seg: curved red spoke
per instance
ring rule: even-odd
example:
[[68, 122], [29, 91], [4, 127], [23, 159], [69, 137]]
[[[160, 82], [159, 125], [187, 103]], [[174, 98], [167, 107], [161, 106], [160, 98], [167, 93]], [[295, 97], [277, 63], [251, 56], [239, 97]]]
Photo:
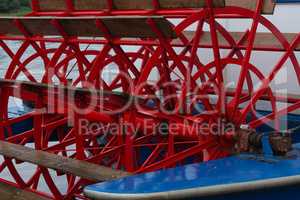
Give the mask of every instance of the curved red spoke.
[[300, 101], [299, 101], [283, 109], [277, 110], [276, 112], [272, 112], [272, 113], [262, 117], [256, 120], [249, 123], [249, 126], [256, 128], [262, 125], [274, 120], [275, 118], [279, 118], [283, 116], [285, 116], [294, 111], [300, 109]]
[[257, 30], [259, 23], [259, 19], [260, 15], [263, 5], [263, 0], [258, 0], [257, 3], [257, 4], [253, 18], [252, 26], [249, 34], [248, 45], [247, 50], [246, 48], [245, 58], [244, 56], [242, 67], [239, 78], [233, 103], [233, 115], [234, 115], [236, 111], [239, 104], [239, 101], [244, 84], [245, 79], [247, 72], [248, 74], [248, 69], [247, 67], [249, 62], [251, 58], [252, 53], [256, 35]]
[[296, 46], [299, 44], [300, 40], [300, 33], [295, 39], [289, 48], [284, 54], [268, 76], [262, 81], [261, 86], [253, 95], [250, 102], [242, 111], [242, 115], [241, 120], [245, 118], [246, 115], [251, 108], [251, 105], [255, 104], [258, 100], [264, 93], [268, 87], [268, 86], [276, 76], [276, 74], [280, 71], [284, 64], [292, 53]]
[[186, 150], [168, 157], [162, 160], [143, 168], [140, 169], [135, 173], [139, 173], [153, 171], [160, 169], [163, 167], [168, 167], [175, 164], [179, 161], [184, 160], [184, 159], [189, 157], [206, 149], [212, 146], [214, 146], [214, 144], [212, 140], [208, 140]]

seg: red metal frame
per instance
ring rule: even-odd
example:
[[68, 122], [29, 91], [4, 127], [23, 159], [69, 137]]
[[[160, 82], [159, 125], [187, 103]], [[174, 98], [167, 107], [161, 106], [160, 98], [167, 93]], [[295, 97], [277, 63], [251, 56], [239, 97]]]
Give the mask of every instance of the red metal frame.
[[[23, 74], [32, 82], [53, 83], [53, 77], [57, 78], [60, 84], [69, 85], [68, 75], [75, 66], [79, 73], [72, 81], [73, 86], [121, 92], [141, 97], [139, 106], [132, 104], [126, 110], [110, 115], [100, 112], [103, 109], [118, 110], [125, 100], [118, 95], [109, 95], [106, 100], [99, 96], [85, 93], [75, 96], [75, 103], [66, 97], [60, 99], [60, 94], [72, 89], [61, 90], [55, 87], [49, 90], [36, 85], [31, 88], [37, 88], [33, 91], [21, 85], [16, 86], [9, 82], [0, 81], [0, 135], [2, 140], [24, 145], [34, 142], [34, 148], [135, 173], [139, 173], [158, 170], [191, 162], [201, 162], [227, 156], [234, 146], [233, 138], [225, 135], [202, 135], [192, 127], [196, 124], [210, 124], [225, 118], [229, 122], [233, 123], [238, 128], [247, 122], [253, 129], [269, 121], [275, 121], [275, 128], [280, 128], [279, 118], [300, 108], [300, 98], [279, 96], [273, 91], [270, 84], [289, 58], [293, 65], [295, 73], [300, 78], [300, 67], [294, 51], [300, 43], [300, 33], [291, 44], [285, 37], [271, 22], [261, 15], [263, 0], [259, 0], [255, 11], [236, 7], [212, 8], [212, 0], [207, 0], [207, 8], [199, 9], [178, 9], [166, 10], [159, 8], [157, 1], [153, 1], [154, 10], [112, 10], [112, 1], [108, 0], [109, 9], [104, 11], [75, 11], [71, 0], [66, 0], [67, 10], [62, 11], [44, 12], [39, 9], [38, 0], [32, 0], [33, 12], [28, 16], [67, 16], [162, 15], [168, 19], [181, 18], [181, 22], [173, 27], [178, 39], [172, 40], [165, 37], [153, 20], [148, 19], [147, 23], [158, 38], [150, 40], [116, 38], [111, 35], [101, 20], [97, 20], [96, 26], [105, 34], [105, 38], [77, 38], [69, 36], [57, 20], [50, 22], [61, 35], [55, 38], [30, 35], [19, 19], [14, 22], [16, 26], [24, 35], [16, 37], [0, 35], [0, 46], [11, 59], [4, 79], [17, 80]], [[84, 199], [81, 195], [82, 188], [88, 181], [57, 172], [57, 176], [66, 176], [67, 190], [64, 194], [55, 186], [55, 180], [49, 169], [38, 166], [29, 180], [25, 181], [18, 167], [22, 162], [17, 162], [10, 158], [5, 158], [0, 170], [8, 169], [15, 181], [0, 180], [8, 184], [56, 199], [69, 199], [75, 196]], [[251, 61], [252, 51], [277, 52], [284, 52], [278, 63], [266, 76]], [[252, 19], [252, 25], [237, 42], [231, 33], [216, 20], [241, 18]], [[35, 109], [31, 112], [9, 120], [8, 113], [9, 96], [35, 102]], [[281, 46], [277, 48], [267, 46], [257, 48], [254, 45], [258, 25], [264, 26], [276, 39]], [[241, 70], [235, 91], [226, 91], [224, 83], [224, 73], [232, 65], [238, 66]], [[33, 119], [33, 129], [14, 135], [11, 126], [27, 119]], [[267, 116], [258, 116], [255, 109], [256, 103], [263, 100], [270, 103], [273, 112]], [[102, 127], [97, 130], [81, 132], [79, 119], [86, 119], [92, 122], [102, 122]], [[96, 99], [96, 109], [85, 115], [74, 112], [74, 104], [83, 108], [90, 99]], [[109, 84], [102, 77], [102, 73], [113, 64], [117, 67], [118, 73]], [[41, 60], [42, 80], [38, 80], [28, 67], [37, 60]], [[206, 64], [201, 58], [198, 51], [203, 48], [212, 49], [213, 58]], [[211, 45], [204, 45], [200, 42], [203, 37], [205, 23], [210, 29]], [[156, 135], [156, 129], [146, 127], [159, 127], [162, 123], [169, 128], [167, 136]], [[49, 193], [43, 192], [37, 188], [42, 175], [49, 188]], [[191, 112], [200, 101], [205, 110], [200, 114], [192, 116]], [[110, 130], [113, 123], [119, 124], [117, 136], [108, 134], [103, 130]], [[19, 49], [14, 53], [7, 41], [22, 41]], [[197, 27], [192, 38], [188, 38], [185, 33], [192, 24]], [[150, 81], [151, 72], [155, 69], [159, 73], [155, 83]], [[277, 109], [276, 102], [289, 102], [286, 108]], [[154, 99], [159, 105], [153, 108], [147, 107], [147, 102]], [[254, 77], [262, 82], [261, 88], [254, 89]], [[218, 35], [222, 35], [228, 44], [224, 46], [220, 45]], [[161, 103], [163, 108], [168, 108], [171, 113], [167, 114], [158, 109]], [[42, 113], [37, 111], [46, 105], [51, 109]], [[169, 82], [178, 83], [179, 87], [163, 85]], [[50, 137], [56, 136], [58, 143], [52, 144]], [[225, 56], [220, 54], [221, 49], [229, 50]], [[88, 49], [89, 45], [97, 45], [98, 49]], [[170, 130], [173, 124], [178, 126], [179, 130]], [[26, 52], [33, 49], [34, 53], [26, 56]], [[125, 128], [127, 124], [134, 124], [134, 127]], [[70, 122], [74, 123], [72, 127], [65, 126]], [[212, 95], [218, 97], [215, 104]], [[128, 50], [123, 47], [136, 47]], [[161, 96], [156, 95], [158, 91], [162, 92]], [[250, 113], [252, 119], [246, 120]], [[54, 98], [49, 103], [49, 96]], [[172, 94], [171, 100], [166, 98]], [[243, 43], [248, 39], [248, 45]], [[249, 90], [244, 90], [245, 84]]]

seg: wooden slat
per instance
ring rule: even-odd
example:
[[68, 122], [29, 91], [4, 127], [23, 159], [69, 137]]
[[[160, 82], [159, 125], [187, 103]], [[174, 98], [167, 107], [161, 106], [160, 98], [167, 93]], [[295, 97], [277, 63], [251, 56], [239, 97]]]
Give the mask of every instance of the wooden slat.
[[[300, 96], [299, 94], [287, 93], [277, 92], [273, 92], [273, 94], [276, 100], [276, 102], [283, 102], [294, 103], [300, 101]], [[234, 96], [236, 92], [236, 88], [226, 88], [227, 97], [228, 96]], [[268, 94], [264, 94], [258, 99], [263, 100], [270, 100], [270, 98]], [[241, 93], [245, 95], [246, 95], [250, 94], [249, 90], [243, 90]]]
[[[126, 93], [108, 91], [104, 90], [93, 90], [82, 88], [72, 87], [68, 86], [50, 85], [46, 84], [12, 80], [0, 79], [0, 89], [5, 88], [12, 92], [9, 94], [15, 97], [19, 97], [25, 101], [34, 102], [36, 101], [36, 95], [42, 95], [42, 104], [47, 105], [54, 109], [61, 108], [65, 103], [66, 107], [68, 102], [72, 104], [81, 105], [85, 104], [87, 100], [88, 101], [95, 101], [93, 100], [101, 101], [101, 105], [103, 109], [114, 110], [119, 110], [125, 106], [128, 106], [133, 103], [140, 99], [138, 97], [132, 96]], [[104, 114], [100, 112], [94, 111], [90, 111], [92, 112], [86, 113], [85, 118], [91, 121], [96, 121], [101, 117], [101, 121], [109, 123], [113, 122], [113, 118], [109, 115]], [[46, 96], [70, 96], [74, 97], [70, 102], [70, 99], [66, 99], [58, 101], [52, 101], [49, 105], [49, 100]], [[32, 94], [32, 95], [26, 97], [17, 96], [22, 92], [20, 91]], [[67, 110], [63, 111], [59, 109], [55, 111], [62, 114]]]
[[[39, 9], [42, 11], [52, 11], [65, 10], [67, 9], [66, 5], [65, 0], [39, 0]], [[102, 0], [98, 0], [100, 1]]]
[[[160, 7], [166, 9], [183, 8], [201, 8], [206, 7], [206, 1], [204, 0], [187, 0], [189, 1], [183, 0], [159, 0], [160, 4]], [[225, 1], [223, 0], [213, 0], [213, 3], [214, 7], [224, 7], [225, 5]]]
[[[206, 6], [205, 0], [159, 0], [160, 7], [165, 9], [180, 8], [201, 8]], [[131, 9], [153, 9], [152, 0], [113, 0], [114, 9], [122, 9], [126, 10]], [[107, 0], [73, 0], [75, 10], [103, 10], [108, 9]], [[255, 9], [258, 0], [214, 0], [213, 2], [215, 7], [224, 7], [224, 5], [229, 6], [235, 6], [247, 8], [253, 10]], [[59, 11], [66, 10], [66, 0], [39, 0], [40, 8], [41, 11]], [[263, 14], [273, 14], [275, 5], [275, 0], [264, 0]]]
[[3, 200], [50, 200], [50, 198], [42, 197], [38, 195], [31, 192], [30, 192], [23, 190], [17, 188], [4, 183], [0, 182], [0, 199]]
[[[280, 51], [285, 51], [285, 50], [274, 35], [270, 33], [257, 33], [254, 45], [254, 49], [276, 49]], [[210, 34], [211, 36], [210, 32], [204, 32], [202, 36], [201, 40], [199, 44], [203, 46], [211, 46], [212, 44]], [[225, 38], [219, 34], [218, 35], [219, 45], [224, 48], [231, 48], [231, 47]], [[230, 34], [234, 39], [237, 44], [240, 39], [241, 39], [244, 34], [245, 33], [239, 32], [230, 32]], [[284, 36], [290, 44], [293, 40], [298, 34], [296, 33], [283, 33]], [[190, 41], [194, 36], [196, 32], [185, 32], [185, 34]], [[248, 44], [248, 40], [245, 40], [241, 45], [242, 47], [246, 47]], [[175, 45], [179, 45], [181, 44], [180, 40], [176, 40], [172, 43]], [[300, 52], [300, 43], [295, 50]]]
[[[187, 0], [189, 1], [183, 0], [159, 0], [159, 4], [160, 8], [166, 9], [185, 8], [202, 8], [206, 6], [206, 1], [204, 0]], [[153, 0], [142, 0], [144, 1], [138, 0], [126, 0], [128, 1], [120, 0], [114, 0], [114, 5], [115, 9], [127, 10], [128, 9], [138, 9], [142, 10], [149, 9], [154, 9], [153, 4]], [[214, 0], [213, 2], [215, 7], [223, 7], [226, 5], [225, 4], [224, 0]]]
[[130, 174], [120, 171], [114, 170], [113, 169], [86, 162], [68, 158], [42, 151], [38, 151], [27, 147], [10, 143], [4, 141], [0, 141], [0, 154], [7, 157], [12, 158], [23, 161], [42, 166], [48, 168], [61, 171], [65, 173], [74, 175], [91, 181], [100, 182], [124, 177]]
[[[157, 37], [146, 22], [149, 17], [86, 17], [82, 18], [60, 17], [52, 18], [54, 17], [25, 17], [21, 18], [13, 17], [11, 18], [0, 18], [0, 34], [13, 35], [22, 35], [16, 27], [15, 20], [19, 20], [25, 27], [27, 31], [34, 35], [55, 36], [60, 34], [55, 27], [51, 24], [51, 20], [56, 19], [63, 27], [65, 32], [70, 36], [98, 37], [103, 37], [103, 34], [96, 25], [96, 19], [102, 20], [113, 36], [123, 38], [155, 38]], [[172, 28], [171, 23], [162, 17], [150, 17], [155, 21], [157, 25], [167, 38], [175, 38], [176, 36]]]
[[[246, 8], [251, 10], [255, 10], [257, 5], [257, 0], [226, 0], [226, 6], [234, 6]], [[275, 6], [275, 1], [273, 0], [264, 0], [263, 12], [261, 13], [266, 14], [273, 14]]]
[[[153, 0], [113, 0], [114, 9], [119, 10], [127, 10], [132, 9], [143, 10], [154, 9], [153, 4]], [[206, 6], [205, 0], [159, 0], [160, 7], [164, 9], [181, 8], [201, 8]], [[73, 0], [75, 10], [103, 10], [108, 9], [107, 0]], [[58, 11], [67, 9], [66, 6], [65, 0], [40, 0], [39, 2], [41, 11]], [[214, 0], [213, 2], [215, 7], [225, 7], [225, 0]]]
[[102, 96], [106, 98], [113, 97], [111, 96], [119, 97], [125, 101], [126, 101], [130, 98], [129, 94], [114, 91], [98, 90], [92, 90], [84, 88], [80, 88], [71, 86], [56, 85], [52, 85], [27, 81], [12, 80], [6, 79], [1, 79], [0, 77], [0, 88], [3, 87], [15, 87], [13, 88], [19, 87], [26, 90], [38, 93], [40, 93], [44, 90], [53, 91], [61, 91], [80, 94], [85, 95], [89, 94], [97, 96]]
[[43, 94], [49, 92], [49, 91], [54, 92], [62, 92], [66, 94], [66, 93], [75, 97], [78, 96], [90, 96], [102, 98], [104, 104], [105, 102], [112, 104], [114, 103], [113, 99], [117, 100], [117, 105], [121, 107], [122, 107], [129, 104], [127, 103], [134, 98], [138, 98], [139, 97], [132, 96], [126, 93], [114, 91], [100, 90], [94, 90], [69, 86], [57, 85], [52, 85], [40, 83], [31, 82], [27, 81], [21, 81], [4, 79], [0, 79], [0, 88], [3, 87], [13, 88], [15, 89], [20, 88], [21, 90], [30, 92], [38, 94]]
[[108, 9], [107, 1], [105, 0], [74, 0], [73, 2], [75, 10], [79, 10], [77, 11], [84, 10], [99, 10], [99, 11], [103, 10]]

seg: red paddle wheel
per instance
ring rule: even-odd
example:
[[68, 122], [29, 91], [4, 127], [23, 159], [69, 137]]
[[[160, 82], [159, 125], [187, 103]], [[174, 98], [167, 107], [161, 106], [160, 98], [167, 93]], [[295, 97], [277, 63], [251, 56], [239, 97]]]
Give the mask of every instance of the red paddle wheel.
[[[284, 69], [298, 81], [300, 70], [296, 52], [299, 48], [300, 34], [283, 34], [263, 14], [272, 14], [275, 5], [271, 0], [243, 1], [201, 0], [195, 1], [166, 1], [162, 0], [134, 1], [32, 0], [33, 13], [23, 18], [1, 18], [0, 23], [1, 27], [9, 27], [9, 31], [0, 29], [0, 46], [10, 59], [4, 78], [0, 83], [1, 101], [0, 135], [2, 140], [58, 155], [132, 173], [142, 173], [191, 163], [208, 161], [224, 157], [236, 152], [242, 134], [241, 127], [247, 124], [253, 131], [267, 124], [274, 130], [281, 130], [283, 118], [299, 109], [299, 97], [278, 93], [276, 81], [281, 78]], [[27, 161], [11, 156], [4, 156], [0, 170], [5, 176], [1, 176], [1, 182], [36, 193], [45, 197], [59, 199], [85, 198], [81, 195], [83, 187], [91, 182], [75, 174], [60, 171], [36, 162], [30, 172], [23, 172]], [[11, 117], [10, 103], [16, 98], [30, 103], [32, 109], [27, 112]], [[236, 19], [243, 20], [249, 25], [244, 32], [232, 32], [223, 22], [233, 23]], [[265, 66], [266, 62], [258, 63], [263, 53], [272, 55], [272, 61]], [[26, 128], [21, 130], [14, 128], [22, 122], [26, 122]], [[269, 109], [268, 114], [260, 113], [261, 107]], [[18, 49], [13, 49], [13, 41], [18, 41]]]

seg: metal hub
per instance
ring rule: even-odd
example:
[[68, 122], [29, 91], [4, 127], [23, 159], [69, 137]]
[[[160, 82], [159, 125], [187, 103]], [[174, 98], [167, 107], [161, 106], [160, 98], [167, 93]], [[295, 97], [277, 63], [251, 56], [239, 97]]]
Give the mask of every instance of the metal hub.
[[262, 153], [263, 151], [263, 146], [262, 139], [263, 135], [256, 132], [255, 130], [251, 129], [240, 129], [238, 130], [237, 130], [235, 139], [236, 143], [235, 147], [236, 151], [242, 153], [240, 152], [258, 153]]
[[278, 132], [276, 133], [270, 134], [269, 139], [270, 144], [274, 155], [279, 156], [285, 156], [288, 152], [292, 150], [292, 141], [291, 134], [289, 133], [282, 133]]

